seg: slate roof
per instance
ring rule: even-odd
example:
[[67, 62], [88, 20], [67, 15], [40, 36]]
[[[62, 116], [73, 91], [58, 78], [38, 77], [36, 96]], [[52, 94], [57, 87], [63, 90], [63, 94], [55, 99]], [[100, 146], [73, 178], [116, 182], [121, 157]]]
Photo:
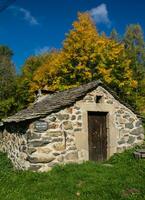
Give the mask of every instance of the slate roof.
[[59, 111], [61, 109], [70, 106], [78, 100], [79, 100], [89, 92], [95, 89], [99, 86], [101, 86], [104, 88], [114, 96], [114, 98], [118, 100], [123, 104], [134, 112], [134, 110], [128, 105], [124, 102], [119, 99], [119, 98], [115, 93], [115, 92], [105, 85], [99, 80], [95, 81], [82, 85], [76, 88], [69, 89], [64, 91], [58, 92], [51, 95], [47, 95], [39, 101], [35, 103], [27, 108], [20, 111], [14, 115], [2, 120], [3, 122], [7, 123], [16, 122], [20, 122], [37, 118], [44, 117], [49, 114], [53, 112]]

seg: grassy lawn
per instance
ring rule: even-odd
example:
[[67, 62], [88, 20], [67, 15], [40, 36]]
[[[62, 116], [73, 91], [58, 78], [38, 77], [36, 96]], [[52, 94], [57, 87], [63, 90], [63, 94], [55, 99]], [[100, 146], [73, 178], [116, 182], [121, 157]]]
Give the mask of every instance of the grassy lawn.
[[74, 199], [83, 200], [119, 200], [123, 199], [128, 200], [145, 200], [145, 160], [135, 160], [132, 155], [133, 149], [120, 154], [114, 155], [109, 161], [105, 162], [110, 165], [97, 164], [92, 162], [88, 162], [79, 165], [75, 164], [71, 164], [64, 166], [58, 166], [54, 168], [51, 172], [45, 173], [38, 173], [18, 171], [14, 171], [9, 161], [4, 154], [0, 154], [0, 200], [76, 200]]

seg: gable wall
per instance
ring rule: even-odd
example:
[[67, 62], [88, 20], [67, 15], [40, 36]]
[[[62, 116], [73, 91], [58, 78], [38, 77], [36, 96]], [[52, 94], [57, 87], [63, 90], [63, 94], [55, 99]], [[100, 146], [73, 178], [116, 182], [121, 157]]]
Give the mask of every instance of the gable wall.
[[[144, 136], [144, 132], [141, 121], [133, 112], [118, 101], [113, 97], [110, 93], [100, 86], [97, 89], [87, 94], [84, 98], [84, 99], [79, 102], [78, 103], [84, 112], [85, 116], [87, 111], [99, 111], [108, 112], [107, 120], [108, 136], [108, 157], [110, 157], [113, 153], [117, 152], [121, 152], [125, 149], [129, 148], [133, 145], [142, 143]], [[96, 95], [101, 96], [102, 96], [101, 104], [100, 102], [96, 104], [94, 98], [95, 100]], [[88, 133], [87, 126], [88, 128], [87, 120], [85, 118], [83, 124], [87, 124], [84, 128], [84, 132]], [[87, 116], [84, 117], [87, 118]]]

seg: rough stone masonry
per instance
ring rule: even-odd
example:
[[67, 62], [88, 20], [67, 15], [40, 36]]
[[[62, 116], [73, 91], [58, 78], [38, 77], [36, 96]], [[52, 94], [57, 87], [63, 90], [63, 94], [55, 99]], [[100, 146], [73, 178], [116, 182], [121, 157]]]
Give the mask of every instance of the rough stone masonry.
[[[4, 125], [0, 131], [0, 150], [7, 153], [13, 164], [16, 169], [39, 171], [49, 171], [54, 165], [75, 162], [80, 163], [86, 160], [89, 160], [88, 151], [88, 146], [87, 111], [108, 112], [107, 123], [107, 159], [115, 153], [120, 152], [137, 144], [141, 144], [144, 139], [144, 131], [141, 120], [131, 109], [127, 107], [112, 95], [109, 91], [99, 84], [100, 85], [93, 86], [91, 90], [90, 87], [84, 96], [84, 94], [69, 105], [63, 106], [53, 112], [35, 118], [31, 117], [31, 113], [29, 113], [29, 119], [16, 122], [12, 121], [4, 121]], [[39, 131], [36, 125], [37, 123], [42, 121], [48, 124], [47, 130]], [[96, 96], [101, 97], [99, 102], [96, 103]], [[67, 92], [75, 93], [74, 89]], [[41, 106], [41, 99], [37, 104]], [[53, 101], [53, 95], [49, 100]]]

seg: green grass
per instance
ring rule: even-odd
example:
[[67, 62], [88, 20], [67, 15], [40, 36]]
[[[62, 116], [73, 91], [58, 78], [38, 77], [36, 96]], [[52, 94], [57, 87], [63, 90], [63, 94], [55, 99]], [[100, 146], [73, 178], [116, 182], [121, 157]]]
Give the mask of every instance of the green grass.
[[105, 163], [113, 165], [111, 166], [104, 166], [102, 163], [98, 164], [91, 162], [87, 162], [79, 165], [77, 164], [71, 164], [63, 166], [58, 166], [54, 168], [51, 172], [45, 173], [36, 173], [28, 171], [17, 171], [13, 170], [10, 162], [3, 153], [0, 154], [0, 200], [145, 200], [145, 160], [134, 160], [132, 153], [135, 150], [133, 149], [120, 154], [114, 156], [108, 161]]

